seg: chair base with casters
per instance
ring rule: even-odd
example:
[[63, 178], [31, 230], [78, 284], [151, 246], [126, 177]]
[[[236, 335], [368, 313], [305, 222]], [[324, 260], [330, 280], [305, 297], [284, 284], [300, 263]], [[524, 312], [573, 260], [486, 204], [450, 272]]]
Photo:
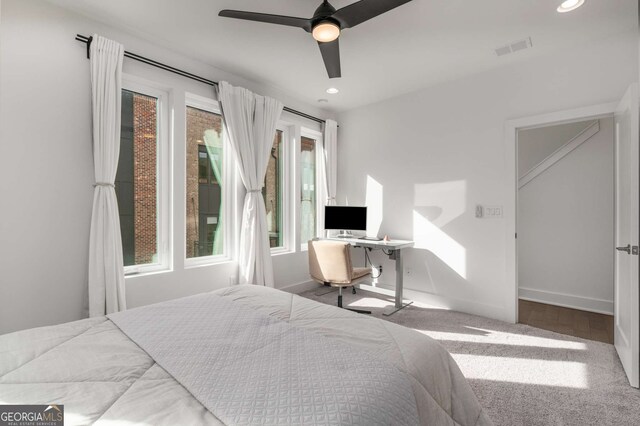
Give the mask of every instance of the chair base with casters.
[[[324, 288], [329, 287], [329, 290], [319, 291], [315, 293], [314, 292], [315, 296], [322, 296], [330, 293], [334, 291], [333, 287], [332, 289], [330, 283], [325, 282], [324, 284]], [[352, 294], [357, 294], [355, 286], [352, 286]]]
[[[340, 308], [346, 309], [355, 312], [363, 314], [371, 314], [372, 312], [367, 310], [363, 310], [351, 308], [344, 308], [343, 305], [343, 297], [342, 292], [343, 288], [347, 288], [346, 287], [338, 286], [338, 302], [337, 306]], [[352, 294], [356, 294], [356, 288], [352, 286]], [[331, 283], [324, 282], [326, 283], [323, 284], [331, 286]]]

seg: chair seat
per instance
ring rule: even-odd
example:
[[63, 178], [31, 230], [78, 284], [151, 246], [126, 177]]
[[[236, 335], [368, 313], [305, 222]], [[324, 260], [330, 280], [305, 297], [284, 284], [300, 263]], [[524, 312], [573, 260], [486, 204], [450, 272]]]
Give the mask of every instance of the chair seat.
[[352, 279], [355, 279], [363, 277], [367, 275], [371, 274], [371, 268], [369, 267], [364, 267], [366, 268], [360, 267], [355, 267], [357, 268], [353, 268], [352, 277]]
[[358, 283], [357, 280], [370, 274], [371, 274], [371, 268], [367, 267], [368, 268], [356, 267], [358, 268], [353, 268], [351, 282], [346, 283], [330, 282], [331, 287], [349, 287], [354, 285]]

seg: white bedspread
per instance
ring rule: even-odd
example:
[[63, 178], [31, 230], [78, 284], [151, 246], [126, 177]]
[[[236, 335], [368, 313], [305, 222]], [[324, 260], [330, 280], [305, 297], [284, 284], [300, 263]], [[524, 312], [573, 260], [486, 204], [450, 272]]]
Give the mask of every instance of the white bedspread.
[[[70, 424], [215, 425], [224, 424], [105, 316], [51, 327], [38, 328], [0, 336], [0, 403], [28, 403], [37, 404], [60, 403], [65, 405], [65, 424]], [[486, 425], [491, 424], [479, 405], [468, 384], [447, 352], [433, 340], [416, 332], [394, 324], [314, 302], [291, 294], [256, 286], [234, 286], [213, 293], [245, 308], [250, 308], [312, 333], [316, 333], [334, 341], [347, 344], [397, 368], [409, 378], [421, 424], [438, 425]]]
[[415, 399], [408, 376], [393, 365], [351, 345], [308, 331], [224, 297], [208, 293], [108, 315], [114, 323], [218, 418], [229, 425], [326, 425], [411, 426], [419, 423]]

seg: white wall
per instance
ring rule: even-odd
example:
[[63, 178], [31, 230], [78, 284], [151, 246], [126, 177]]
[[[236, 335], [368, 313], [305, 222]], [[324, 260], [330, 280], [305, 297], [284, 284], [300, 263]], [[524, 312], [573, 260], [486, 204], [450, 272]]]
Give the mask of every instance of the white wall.
[[522, 177], [534, 167], [576, 136], [582, 131], [594, 123], [593, 119], [579, 122], [562, 124], [553, 126], [523, 130], [518, 133], [518, 176]]
[[[86, 58], [85, 45], [74, 40], [76, 33], [90, 35], [95, 32], [122, 42], [128, 50], [215, 80], [224, 80], [282, 100], [287, 106], [322, 117], [322, 112], [276, 89], [234, 76], [122, 32], [41, 1], [4, 0], [2, 6], [0, 32], [0, 209], [0, 333], [79, 319], [83, 316], [86, 293], [88, 241], [93, 188], [93, 171], [91, 150], [89, 62]], [[173, 258], [173, 271], [126, 278], [127, 304], [131, 307], [210, 290], [229, 285], [229, 277], [238, 273], [235, 263], [184, 269], [184, 176], [179, 172], [174, 175], [173, 194], [174, 235], [177, 243]], [[152, 80], [171, 88], [172, 105], [177, 108], [184, 103], [185, 92], [213, 97], [213, 88], [125, 59], [124, 72]], [[280, 287], [308, 281], [306, 262], [299, 262], [301, 253], [274, 258], [276, 281]], [[174, 111], [173, 162], [184, 165], [184, 114]], [[317, 130], [317, 124], [289, 115], [287, 119]]]
[[[369, 232], [416, 241], [416, 248], [408, 252], [405, 261], [405, 286], [411, 290], [408, 295], [434, 304], [509, 321], [513, 320], [515, 283], [507, 278], [506, 219], [475, 219], [474, 205], [504, 205], [508, 183], [505, 150], [505, 120], [617, 100], [623, 95], [627, 86], [638, 78], [638, 35], [635, 31], [596, 43], [435, 86], [340, 114], [339, 142], [338, 203], [369, 204], [371, 213], [381, 218], [379, 227]], [[392, 285], [394, 281], [393, 264], [378, 253], [377, 261], [384, 264], [382, 284]]]
[[[600, 119], [600, 131], [520, 189], [518, 193], [518, 273], [519, 295], [526, 299], [604, 313], [613, 314], [614, 238], [614, 126], [612, 118]], [[527, 132], [553, 139], [564, 133], [561, 126], [544, 127], [545, 132], [527, 130], [518, 132], [518, 148], [520, 148], [520, 136]], [[532, 143], [536, 143], [535, 136], [527, 139]], [[519, 160], [523, 153], [519, 150]]]

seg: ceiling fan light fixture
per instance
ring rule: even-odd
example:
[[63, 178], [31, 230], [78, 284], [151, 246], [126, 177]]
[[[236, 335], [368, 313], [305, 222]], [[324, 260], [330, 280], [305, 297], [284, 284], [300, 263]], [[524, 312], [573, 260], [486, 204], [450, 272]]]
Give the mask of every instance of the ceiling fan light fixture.
[[335, 40], [339, 37], [340, 33], [340, 27], [336, 23], [329, 21], [325, 20], [320, 22], [313, 27], [312, 34], [313, 38], [319, 42], [330, 42]]
[[267, 23], [299, 28], [312, 35], [317, 42], [329, 79], [341, 78], [339, 38], [343, 29], [352, 28], [405, 4], [413, 0], [360, 0], [338, 9], [331, 5], [328, 0], [321, 0], [322, 2], [317, 8], [311, 18], [304, 18], [293, 16], [279, 15], [238, 10], [223, 9], [217, 14], [222, 17]]
[[572, 11], [578, 8], [584, 4], [585, 0], [564, 0], [556, 10], [560, 13], [564, 13]]

